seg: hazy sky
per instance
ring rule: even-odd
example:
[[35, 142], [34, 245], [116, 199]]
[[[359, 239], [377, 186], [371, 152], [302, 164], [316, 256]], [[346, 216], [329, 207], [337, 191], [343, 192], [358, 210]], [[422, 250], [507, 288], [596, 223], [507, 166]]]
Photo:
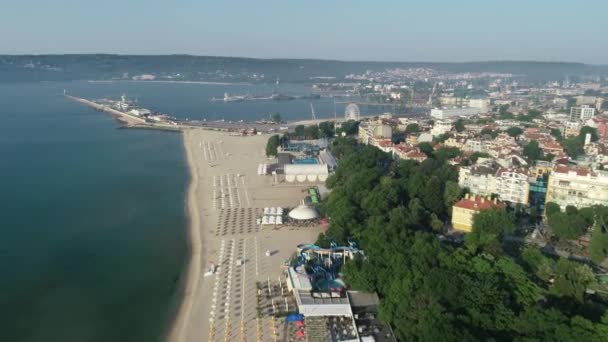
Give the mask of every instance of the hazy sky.
[[316, 58], [354, 60], [435, 61], [528, 60], [573, 61], [608, 65], [608, 0], [474, 0], [415, 1], [343, 0], [119, 0], [0, 0], [0, 54], [82, 53], [161, 54], [179, 53], [226, 56]]

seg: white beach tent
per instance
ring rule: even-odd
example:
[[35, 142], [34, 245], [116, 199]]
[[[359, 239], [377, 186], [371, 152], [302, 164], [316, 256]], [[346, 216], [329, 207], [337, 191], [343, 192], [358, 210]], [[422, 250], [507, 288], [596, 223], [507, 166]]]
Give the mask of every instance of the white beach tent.
[[315, 209], [308, 206], [304, 204], [302, 204], [290, 211], [288, 215], [291, 218], [295, 220], [310, 220], [315, 219], [319, 217], [319, 214]]

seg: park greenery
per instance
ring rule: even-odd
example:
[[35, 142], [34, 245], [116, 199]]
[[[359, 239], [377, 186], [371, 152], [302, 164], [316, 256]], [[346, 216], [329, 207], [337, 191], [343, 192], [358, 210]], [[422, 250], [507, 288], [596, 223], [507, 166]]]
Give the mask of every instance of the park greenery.
[[584, 154], [584, 145], [586, 134], [591, 134], [591, 141], [594, 142], [599, 139], [596, 129], [588, 126], [583, 126], [578, 135], [570, 137], [562, 141], [562, 145], [569, 156], [574, 159], [583, 154]]
[[[507, 248], [510, 244], [502, 238], [514, 230], [512, 215], [500, 209], [483, 211], [474, 216], [473, 232], [466, 236], [464, 246], [440, 241], [437, 236], [449, 219], [451, 206], [462, 196], [462, 190], [457, 185], [457, 172], [432, 150], [428, 159], [421, 163], [409, 160], [395, 161], [387, 154], [374, 147], [357, 145], [351, 138], [341, 138], [334, 141], [331, 148], [340, 159], [339, 167], [326, 183], [332, 191], [323, 204], [322, 210], [330, 219], [329, 229], [319, 236], [318, 244], [328, 246], [332, 240], [342, 244], [353, 238], [365, 252], [365, 256], [347, 262], [343, 268], [345, 280], [355, 289], [376, 291], [381, 298], [380, 317], [391, 324], [399, 341], [604, 341], [608, 335], [608, 317], [604, 306], [586, 293], [597, 286], [594, 275], [588, 266], [564, 259], [554, 260], [532, 247]], [[601, 241], [608, 240], [602, 227]], [[604, 244], [599, 250], [605, 255], [606, 249]]]
[[548, 225], [556, 239], [563, 241], [574, 240], [591, 231], [591, 239], [589, 247], [589, 253], [592, 260], [600, 264], [608, 255], [608, 207], [600, 205], [578, 209], [569, 205], [563, 213], [558, 204], [549, 201], [546, 205], [546, 213]]
[[284, 138], [283, 138], [278, 135], [273, 135], [268, 139], [265, 151], [267, 156], [276, 156], [278, 153], [278, 148], [283, 142]]
[[284, 134], [291, 139], [297, 140], [327, 138], [344, 133], [344, 135], [353, 135], [358, 133], [359, 121], [349, 120], [348, 121], [342, 122], [339, 127], [335, 127], [334, 122], [328, 121], [320, 122], [319, 124], [306, 126], [304, 125], [299, 125], [294, 128], [294, 132]]

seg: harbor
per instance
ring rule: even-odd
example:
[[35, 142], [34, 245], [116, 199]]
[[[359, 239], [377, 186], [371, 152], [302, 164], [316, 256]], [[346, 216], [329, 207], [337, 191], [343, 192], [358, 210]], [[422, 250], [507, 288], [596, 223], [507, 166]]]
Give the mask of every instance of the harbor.
[[64, 90], [64, 96], [68, 99], [89, 107], [97, 111], [110, 114], [120, 122], [123, 128], [154, 129], [177, 132], [194, 128], [228, 132], [240, 135], [273, 134], [288, 132], [293, 132], [296, 126], [303, 125], [317, 125], [323, 122], [333, 122], [337, 124], [350, 120], [356, 120], [372, 117], [376, 115], [360, 115], [358, 111], [354, 115], [348, 108], [344, 116], [338, 117], [334, 114], [334, 118], [316, 118], [313, 108], [311, 119], [284, 122], [273, 122], [269, 120], [248, 121], [242, 120], [215, 120], [211, 121], [179, 119], [170, 115], [153, 111], [139, 106], [136, 102], [130, 100], [123, 94], [120, 100], [103, 99], [97, 100], [87, 99], [70, 94]]

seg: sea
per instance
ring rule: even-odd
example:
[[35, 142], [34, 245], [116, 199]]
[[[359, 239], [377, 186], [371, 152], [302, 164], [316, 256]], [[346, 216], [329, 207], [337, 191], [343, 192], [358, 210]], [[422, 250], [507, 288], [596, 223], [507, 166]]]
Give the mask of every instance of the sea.
[[[143, 107], [183, 119], [212, 120], [259, 120], [277, 111], [287, 120], [311, 118], [311, 102], [318, 118], [344, 116], [344, 106], [329, 98], [309, 100], [224, 102], [211, 100], [229, 94], [269, 95], [277, 86], [273, 84], [193, 84], [126, 82], [80, 82], [0, 84], [0, 341], [57, 341], [68, 342], [101, 341], [158, 341], [163, 339], [179, 302], [181, 279], [187, 257], [185, 193], [189, 178], [180, 133], [120, 128], [114, 118], [63, 98], [64, 89], [73, 95], [93, 99], [105, 98], [118, 99], [123, 93]], [[310, 86], [299, 84], [281, 85], [281, 92], [297, 95], [310, 94]]]

